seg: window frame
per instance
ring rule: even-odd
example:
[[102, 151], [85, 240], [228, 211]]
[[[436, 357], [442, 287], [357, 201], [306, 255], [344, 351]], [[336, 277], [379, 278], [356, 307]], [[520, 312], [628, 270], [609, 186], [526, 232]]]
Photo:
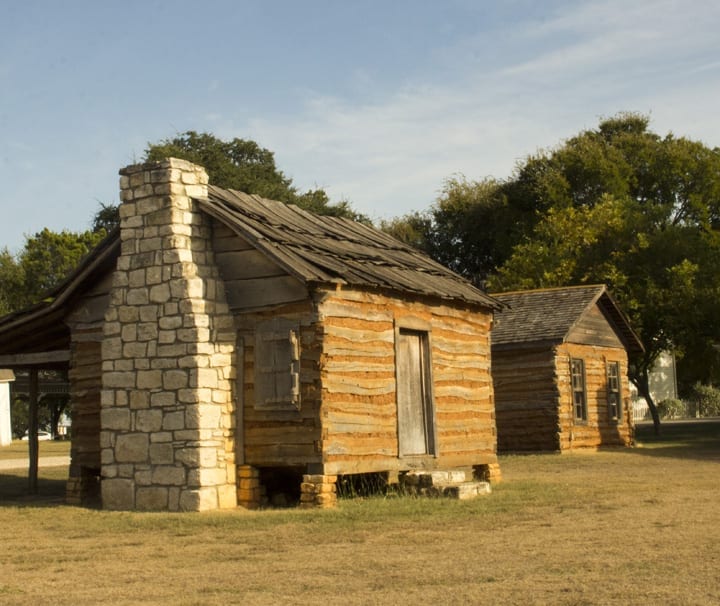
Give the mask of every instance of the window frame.
[[571, 397], [574, 422], [586, 423], [588, 419], [587, 400], [587, 387], [585, 363], [583, 359], [579, 358], [570, 358], [570, 375]]
[[[255, 410], [298, 411], [301, 406], [300, 371], [301, 350], [299, 321], [283, 318], [275, 318], [260, 322], [254, 328], [254, 406]], [[268, 397], [272, 390], [274, 397]]]
[[622, 385], [620, 371], [620, 363], [616, 361], [606, 361], [606, 383], [607, 395], [608, 417], [610, 421], [618, 424], [622, 423], [623, 415]]

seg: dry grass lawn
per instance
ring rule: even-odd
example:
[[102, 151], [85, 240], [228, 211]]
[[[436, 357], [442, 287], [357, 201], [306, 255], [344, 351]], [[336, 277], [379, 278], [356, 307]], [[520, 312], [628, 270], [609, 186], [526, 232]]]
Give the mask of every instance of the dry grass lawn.
[[0, 478], [0, 604], [345, 604], [720, 604], [720, 422], [667, 426], [662, 440], [653, 440], [645, 429], [640, 435], [641, 445], [635, 449], [568, 455], [505, 456], [500, 459], [505, 481], [489, 496], [471, 502], [393, 498], [344, 500], [334, 511], [275, 510], [258, 512], [238, 511], [207, 514], [148, 514], [95, 511], [56, 504], [62, 493], [64, 469], [42, 469], [41, 498], [28, 500], [17, 495], [25, 479], [6, 472]]

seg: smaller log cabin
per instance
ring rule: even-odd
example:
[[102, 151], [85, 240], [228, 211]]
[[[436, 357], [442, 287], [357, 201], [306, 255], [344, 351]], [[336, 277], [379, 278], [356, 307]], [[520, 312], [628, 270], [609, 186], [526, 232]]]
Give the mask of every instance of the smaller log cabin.
[[507, 306], [496, 314], [492, 337], [492, 364], [499, 451], [567, 451], [572, 449], [630, 445], [635, 438], [628, 378], [628, 352], [642, 351], [642, 344], [606, 287], [602, 285], [584, 286], [512, 292], [492, 295]]
[[102, 242], [67, 280], [40, 305], [0, 320], [0, 367], [68, 369], [72, 402], [72, 444], [68, 501], [124, 510], [196, 510], [259, 505], [273, 493], [311, 505], [332, 504], [337, 478], [380, 473], [390, 482], [409, 471], [465, 471], [490, 480], [499, 478], [490, 360], [490, 326], [498, 302], [434, 261], [376, 229], [347, 219], [317, 216], [286, 204], [209, 185], [204, 168], [173, 158], [161, 163], [131, 166], [121, 170], [120, 229]]

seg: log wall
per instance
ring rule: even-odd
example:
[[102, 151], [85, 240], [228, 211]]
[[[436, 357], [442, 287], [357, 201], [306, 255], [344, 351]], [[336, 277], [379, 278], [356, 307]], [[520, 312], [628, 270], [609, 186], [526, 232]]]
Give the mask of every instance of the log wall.
[[[632, 442], [634, 435], [628, 376], [628, 363], [625, 349], [614, 347], [603, 347], [566, 343], [559, 346], [556, 351], [556, 364], [559, 393], [560, 449], [595, 448], [606, 446], [629, 446]], [[572, 358], [582, 359], [585, 365], [587, 421], [578, 421], [574, 420], [570, 371]], [[622, 404], [622, 417], [619, 421], [614, 421], [609, 418], [607, 401], [607, 362], [618, 362], [620, 369]]]
[[105, 312], [108, 306], [111, 277], [107, 276], [89, 291], [68, 316], [67, 321], [71, 331], [71, 355], [69, 372], [70, 400], [72, 404], [71, 445], [71, 460], [66, 495], [67, 503], [86, 506], [100, 506], [100, 400], [102, 371], [101, 348]]
[[[490, 314], [442, 305], [433, 305], [349, 290], [325, 291], [318, 301], [319, 323], [322, 333], [322, 352], [319, 368], [322, 391], [322, 450], [324, 474], [347, 474], [394, 470], [468, 467], [473, 465], [496, 464], [496, 439], [492, 382], [490, 376]], [[395, 328], [407, 323], [427, 325], [429, 329], [434, 399], [436, 455], [402, 457], [398, 455], [398, 438], [395, 365]]]
[[559, 450], [559, 417], [558, 404], [559, 394], [555, 370], [555, 358], [553, 350], [548, 347], [529, 349], [494, 350], [492, 358], [492, 372], [495, 396], [498, 442], [498, 451], [520, 451]]
[[[237, 424], [238, 428], [244, 428], [240, 442], [243, 452], [238, 455], [238, 464], [259, 467], [285, 467], [318, 464], [322, 461], [319, 448], [320, 432], [320, 394], [318, 364], [320, 357], [319, 332], [310, 300], [301, 303], [289, 305], [262, 312], [246, 313], [236, 316], [235, 321], [238, 332], [238, 351], [242, 352], [243, 366], [240, 375], [238, 393], [240, 397], [241, 416]], [[300, 330], [301, 367], [300, 372], [300, 409], [276, 410], [263, 410], [255, 406], [254, 374], [255, 360], [255, 329], [258, 324], [273, 317], [296, 321]]]

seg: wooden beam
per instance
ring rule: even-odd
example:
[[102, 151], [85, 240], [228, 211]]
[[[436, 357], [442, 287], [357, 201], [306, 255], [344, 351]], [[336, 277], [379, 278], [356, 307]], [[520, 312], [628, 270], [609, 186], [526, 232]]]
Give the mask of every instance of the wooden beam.
[[8, 354], [0, 355], [0, 368], [27, 367], [40, 367], [46, 365], [52, 365], [64, 362], [69, 362], [70, 358], [70, 350], [57, 350], [53, 351], [19, 354]]
[[29, 420], [28, 435], [29, 457], [28, 486], [29, 494], [37, 494], [38, 490], [38, 460], [39, 456], [38, 449], [38, 371], [36, 367], [29, 370]]

